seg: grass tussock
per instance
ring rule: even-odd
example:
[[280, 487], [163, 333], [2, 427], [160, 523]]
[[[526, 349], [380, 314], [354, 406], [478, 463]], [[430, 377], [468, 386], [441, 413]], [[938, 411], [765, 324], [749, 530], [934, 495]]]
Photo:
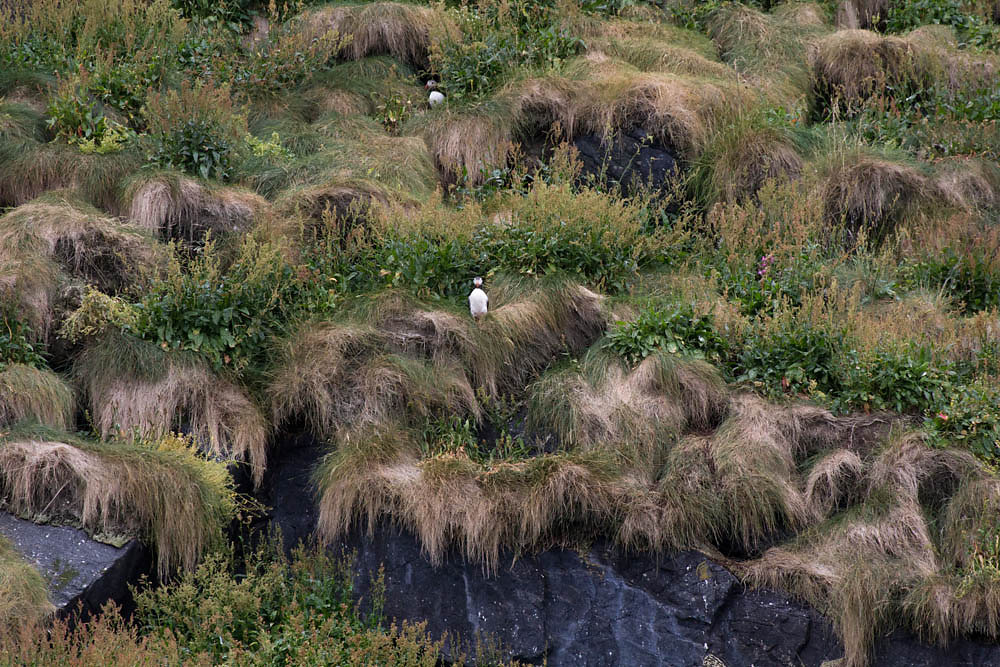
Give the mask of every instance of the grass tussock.
[[214, 374], [196, 358], [163, 352], [154, 344], [111, 334], [93, 342], [78, 356], [73, 371], [79, 380], [96, 429], [105, 438], [132, 433], [148, 438], [158, 438], [173, 432], [189, 433], [207, 454], [226, 459], [247, 459], [255, 482], [260, 483], [266, 468], [266, 450], [269, 427], [258, 406], [242, 387]]
[[929, 196], [927, 179], [916, 167], [873, 156], [859, 154], [831, 167], [822, 192], [826, 220], [833, 229], [842, 230], [848, 243], [852, 244], [863, 238], [877, 242], [893, 232], [908, 210], [923, 197]]
[[21, 421], [36, 421], [56, 429], [67, 429], [72, 423], [75, 407], [75, 399], [72, 388], [61, 378], [50, 371], [36, 368], [22, 364], [7, 364], [0, 372], [0, 426], [7, 427]]
[[708, 29], [723, 61], [727, 63], [765, 99], [791, 110], [800, 106], [802, 96], [808, 91], [810, 82], [809, 58], [816, 42], [830, 31], [822, 17], [822, 11], [812, 4], [800, 3], [789, 4], [767, 14], [742, 4], [734, 3], [723, 6], [711, 16]]
[[[488, 570], [496, 570], [501, 549], [527, 549], [565, 536], [559, 528], [568, 524], [593, 525], [611, 514], [617, 498], [606, 458], [557, 454], [483, 468], [461, 452], [440, 454], [421, 460], [412, 436], [395, 428], [353, 435], [339, 442], [336, 450], [326, 457], [317, 472], [320, 496], [319, 534], [329, 542], [359, 521], [370, 529], [383, 518], [416, 532], [430, 561], [442, 563], [453, 545], [459, 545], [466, 556], [483, 563]], [[453, 501], [458, 493], [462, 503]]]
[[266, 200], [252, 193], [238, 189], [213, 186], [183, 176], [162, 175], [151, 178], [136, 180], [130, 187], [126, 198], [129, 202], [129, 219], [134, 225], [166, 239], [178, 239], [194, 242], [209, 233], [216, 238], [232, 233], [245, 232], [260, 218], [267, 215], [270, 209]]
[[112, 535], [142, 536], [154, 544], [160, 573], [164, 576], [177, 568], [193, 568], [202, 553], [222, 538], [222, 529], [234, 510], [228, 474], [223, 464], [203, 460], [188, 441], [171, 436], [145, 443], [94, 442], [42, 427], [25, 427], [6, 431], [0, 444], [0, 488], [6, 505], [20, 515], [79, 524], [91, 532]]
[[46, 582], [37, 570], [23, 560], [6, 538], [0, 536], [0, 628], [7, 629], [21, 623], [30, 623], [39, 621], [48, 616], [54, 609], [49, 601]]
[[273, 372], [268, 391], [274, 424], [281, 424], [296, 417], [304, 417], [317, 433], [328, 437], [340, 431], [385, 424], [403, 408], [420, 417], [441, 410], [478, 418], [480, 409], [473, 390], [480, 387], [491, 394], [512, 390], [553, 360], [563, 349], [584, 350], [603, 330], [604, 317], [599, 296], [581, 287], [570, 284], [545, 287], [524, 294], [493, 292], [497, 306], [478, 326], [470, 318], [445, 311], [426, 311], [391, 295], [367, 307], [354, 322], [308, 324], [286, 344]]
[[0, 292], [7, 303], [13, 303], [24, 318], [45, 339], [52, 330], [56, 303], [61, 289], [74, 282], [87, 282], [108, 293], [115, 293], [132, 282], [136, 273], [157, 264], [159, 255], [154, 244], [141, 230], [108, 217], [66, 195], [53, 194], [16, 208], [0, 218]]
[[582, 368], [548, 375], [533, 386], [528, 420], [532, 427], [555, 433], [562, 443], [585, 451], [612, 448], [634, 458], [640, 467], [655, 468], [659, 462], [657, 458], [671, 441], [686, 432], [711, 430], [723, 420], [728, 411], [729, 397], [722, 380], [710, 365], [699, 361], [683, 361], [668, 355], [650, 356], [631, 371], [606, 354], [588, 358]]
[[[966, 453], [931, 449], [920, 437], [903, 436], [874, 456], [862, 458], [855, 452], [840, 449], [817, 462], [807, 480], [807, 494], [827, 516], [831, 510], [841, 512], [815, 526], [787, 545], [773, 548], [747, 566], [750, 581], [789, 590], [831, 615], [845, 645], [845, 665], [868, 665], [870, 647], [877, 635], [900, 618], [924, 637], [940, 645], [970, 629], [995, 638], [999, 629], [995, 596], [982, 584], [989, 579], [986, 571], [977, 572], [971, 557], [982, 547], [983, 534], [978, 532], [983, 511], [997, 501], [997, 480]], [[947, 519], [939, 524], [931, 520], [935, 515]], [[975, 506], [969, 505], [972, 493], [976, 495]]]
[[125, 214], [120, 205], [122, 185], [142, 166], [139, 154], [131, 150], [109, 155], [83, 154], [73, 146], [57, 143], [46, 143], [22, 137], [0, 138], [0, 206], [17, 206], [27, 203], [52, 190], [73, 189], [89, 203], [112, 215]]
[[433, 33], [449, 23], [448, 17], [436, 9], [417, 5], [391, 2], [377, 2], [367, 4], [330, 6], [312, 12], [304, 18], [309, 30], [318, 35], [331, 31], [343, 36], [351, 36], [349, 40], [339, 53], [340, 57], [356, 60], [375, 55], [389, 55], [414, 67], [422, 68], [427, 66]]

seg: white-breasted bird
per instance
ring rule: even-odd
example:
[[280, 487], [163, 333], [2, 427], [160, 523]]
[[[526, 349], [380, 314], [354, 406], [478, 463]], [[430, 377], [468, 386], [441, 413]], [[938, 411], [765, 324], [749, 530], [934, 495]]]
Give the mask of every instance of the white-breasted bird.
[[481, 277], [476, 277], [473, 282], [474, 288], [469, 296], [469, 301], [470, 311], [474, 319], [478, 319], [487, 313], [488, 307], [488, 296], [481, 288], [483, 281]]
[[444, 102], [445, 97], [444, 94], [437, 89], [437, 82], [431, 78], [425, 85], [425, 89], [429, 91], [428, 102], [431, 107], [433, 107]]

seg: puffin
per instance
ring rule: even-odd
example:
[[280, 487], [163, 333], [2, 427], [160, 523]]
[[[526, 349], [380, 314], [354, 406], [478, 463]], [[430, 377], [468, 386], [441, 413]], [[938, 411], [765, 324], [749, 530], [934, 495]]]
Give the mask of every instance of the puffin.
[[437, 82], [431, 78], [425, 85], [425, 89], [429, 91], [428, 102], [430, 107], [434, 107], [444, 102], [445, 98], [444, 94], [437, 89]]
[[480, 276], [473, 279], [474, 288], [469, 296], [469, 302], [470, 312], [473, 318], [477, 321], [488, 312], [488, 297], [482, 289], [483, 280]]

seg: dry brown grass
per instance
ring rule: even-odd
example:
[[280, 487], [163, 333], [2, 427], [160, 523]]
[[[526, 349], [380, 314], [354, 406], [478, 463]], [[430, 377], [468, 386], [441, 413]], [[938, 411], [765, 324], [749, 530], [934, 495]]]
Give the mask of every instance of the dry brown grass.
[[305, 328], [287, 344], [269, 387], [274, 424], [280, 424], [295, 416], [303, 416], [317, 433], [329, 437], [341, 430], [350, 431], [395, 421], [405, 412], [423, 416], [439, 411], [456, 414], [471, 414], [478, 419], [479, 409], [472, 389], [461, 368], [445, 361], [438, 362], [413, 359], [390, 353], [387, 349], [384, 334], [358, 327], [321, 323]]
[[[839, 450], [817, 463], [807, 481], [807, 493], [821, 501], [817, 508], [825, 512], [860, 492], [857, 504], [835, 518], [810, 529], [790, 544], [768, 550], [761, 558], [748, 564], [746, 574], [755, 583], [783, 588], [804, 598], [832, 617], [845, 645], [845, 664], [856, 667], [868, 664], [870, 646], [879, 631], [904, 621], [927, 638], [941, 644], [960, 633], [975, 630], [995, 637], [1000, 629], [995, 596], [979, 585], [983, 579], [977, 575], [964, 584], [953, 574], [970, 552], [970, 541], [986, 510], [998, 502], [998, 481], [969, 455], [952, 450], [934, 450], [918, 436], [903, 437], [866, 462], [847, 450]], [[942, 523], [932, 524], [929, 517], [943, 510]], [[971, 593], [957, 592], [972, 583]], [[939, 536], [935, 524], [945, 529]]]
[[529, 415], [531, 427], [556, 434], [563, 444], [583, 451], [596, 450], [620, 451], [634, 461], [635, 468], [647, 474], [657, 469], [670, 442], [687, 431], [704, 431], [714, 429], [728, 413], [729, 399], [724, 383], [713, 368], [704, 362], [684, 361], [668, 355], [653, 355], [630, 372], [619, 361], [606, 357], [592, 357], [585, 360], [583, 368], [547, 376], [533, 387]]
[[442, 181], [446, 183], [454, 183], [464, 179], [473, 184], [481, 181], [481, 173], [505, 165], [513, 145], [513, 122], [503, 113], [454, 112], [447, 110], [442, 113], [435, 113], [423, 133], [424, 139]]
[[591, 525], [612, 514], [617, 498], [607, 460], [569, 455], [551, 455], [518, 462], [505, 462], [485, 467], [470, 460], [463, 452], [441, 454], [421, 460], [411, 435], [394, 428], [356, 433], [337, 442], [337, 449], [323, 462], [318, 476], [321, 494], [318, 532], [325, 541], [332, 541], [356, 522], [366, 523], [370, 532], [379, 520], [386, 519], [415, 532], [431, 563], [440, 564], [454, 545], [468, 557], [482, 563], [487, 570], [495, 570], [502, 548], [526, 549], [567, 537], [561, 529], [567, 525]]
[[271, 207], [266, 200], [248, 191], [207, 185], [186, 177], [171, 175], [160, 175], [152, 178], [135, 180], [128, 189], [127, 198], [130, 202], [129, 217], [132, 223], [141, 228], [165, 238], [183, 239], [191, 242], [201, 239], [208, 233], [217, 238], [225, 234], [246, 231], [257, 221], [269, 213]]
[[339, 53], [340, 57], [356, 60], [373, 55], [388, 54], [412, 66], [421, 68], [427, 66], [433, 32], [443, 29], [455, 31], [447, 14], [434, 8], [415, 5], [390, 2], [376, 2], [362, 5], [342, 5], [322, 8], [305, 15], [305, 23], [316, 36], [332, 31], [351, 38]]
[[959, 50], [951, 29], [941, 26], [924, 26], [903, 37], [885, 36], [865, 30], [841, 30], [826, 37], [819, 42], [812, 56], [814, 91], [820, 98], [820, 102], [840, 106], [841, 110], [852, 111], [873, 98], [928, 89], [935, 85], [942, 85], [951, 91], [974, 90], [992, 85], [1000, 66], [995, 56]]
[[74, 369], [96, 428], [105, 439], [122, 434], [136, 434], [149, 438], [158, 438], [176, 430], [190, 433], [202, 449], [213, 456], [228, 459], [244, 458], [248, 461], [255, 483], [260, 483], [265, 470], [269, 427], [259, 407], [242, 387], [211, 372], [201, 361], [178, 354], [160, 353], [155, 345], [111, 335], [91, 342], [76, 360]]
[[40, 200], [18, 207], [0, 218], [0, 296], [16, 305], [18, 311], [44, 340], [52, 330], [55, 304], [59, 290], [72, 281], [86, 281], [109, 293], [114, 293], [130, 283], [143, 269], [155, 266], [160, 255], [154, 243], [141, 230], [113, 219], [101, 216], [97, 211], [75, 201], [67, 195], [51, 194]]
[[936, 170], [934, 181], [937, 190], [943, 194], [952, 205], [968, 210], [994, 207], [1000, 204], [1000, 170], [995, 163], [975, 158], [957, 158], [940, 163]]
[[36, 568], [24, 561], [5, 537], [0, 536], [0, 629], [6, 630], [23, 623], [32, 623], [40, 621], [54, 611], [54, 607], [48, 600], [46, 583]]
[[184, 441], [169, 437], [151, 445], [132, 445], [124, 443], [94, 443], [46, 429], [8, 431], [0, 443], [0, 489], [5, 503], [12, 511], [38, 518], [79, 523], [91, 532], [112, 535], [142, 536], [154, 544], [160, 573], [164, 575], [179, 567], [192, 568], [204, 550], [221, 540], [221, 531], [233, 508], [228, 474], [222, 464], [205, 462]]
[[928, 190], [928, 180], [916, 167], [858, 153], [830, 165], [821, 196], [824, 203], [826, 220], [833, 229], [843, 230], [847, 243], [853, 243], [862, 238], [878, 241], [893, 232], [911, 205], [932, 194]]
[[58, 376], [50, 371], [38, 369], [22, 364], [8, 364], [0, 370], [0, 427], [5, 427], [24, 420], [32, 420], [54, 428], [65, 429], [69, 428], [74, 420], [75, 400], [71, 387]]
[[121, 185], [136, 172], [143, 162], [136, 152], [127, 152], [104, 155], [84, 155], [75, 147], [60, 143], [41, 143], [31, 140], [0, 140], [0, 205], [17, 206], [27, 203], [50, 191], [64, 189], [74, 189], [91, 204], [113, 215], [121, 215], [120, 196]]
[[343, 429], [352, 429], [398, 421], [404, 407], [412, 414], [425, 415], [441, 410], [478, 417], [480, 409], [472, 388], [482, 388], [491, 394], [523, 387], [523, 382], [565, 349], [582, 351], [598, 337], [605, 325], [600, 297], [577, 285], [559, 286], [505, 293], [502, 287], [492, 292], [495, 308], [480, 324], [448, 312], [424, 310], [393, 293], [373, 300], [357, 320], [338, 323], [320, 323], [306, 326], [284, 346], [267, 389], [275, 425], [303, 416], [317, 433], [328, 437]]
[[608, 72], [598, 72], [593, 78], [581, 83], [575, 106], [573, 132], [608, 136], [617, 131], [636, 126], [644, 128], [667, 145], [675, 148], [684, 159], [695, 158], [704, 147], [711, 133], [752, 101], [753, 95], [749, 89], [723, 81], [707, 80], [667, 73], [630, 71], [626, 68], [617, 67]]
[[839, 29], [875, 29], [879, 20], [884, 21], [892, 4], [892, 0], [842, 0], [838, 6], [836, 14], [836, 24]]

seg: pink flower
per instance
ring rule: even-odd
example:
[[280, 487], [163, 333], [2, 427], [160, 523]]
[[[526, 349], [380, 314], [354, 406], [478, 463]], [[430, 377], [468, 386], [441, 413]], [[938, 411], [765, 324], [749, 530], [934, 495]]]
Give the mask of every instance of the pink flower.
[[947, 414], [943, 412], [939, 412], [937, 415], [937, 418], [943, 421], [947, 421], [949, 418]]

